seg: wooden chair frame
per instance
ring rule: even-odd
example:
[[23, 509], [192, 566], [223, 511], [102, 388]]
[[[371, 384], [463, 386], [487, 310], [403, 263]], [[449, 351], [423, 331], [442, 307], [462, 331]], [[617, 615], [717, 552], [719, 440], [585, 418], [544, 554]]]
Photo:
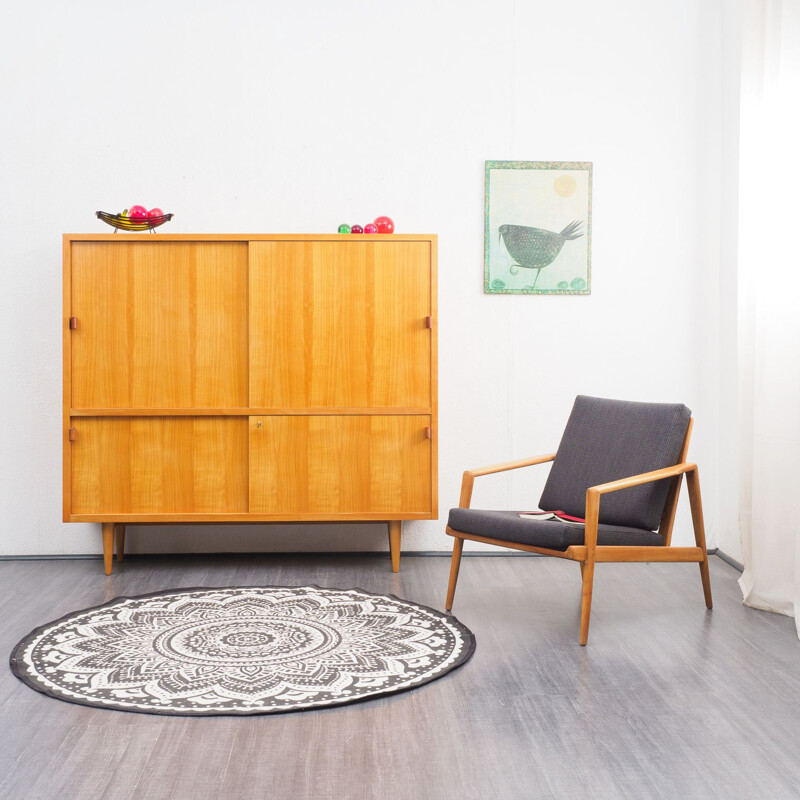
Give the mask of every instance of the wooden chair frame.
[[[562, 551], [494, 539], [456, 530], [447, 526], [446, 531], [454, 540], [450, 577], [445, 607], [448, 612], [452, 609], [464, 539], [580, 562], [582, 577], [582, 594], [580, 628], [580, 645], [586, 645], [588, 638], [595, 562], [698, 562], [707, 609], [712, 609], [712, 601], [698, 469], [697, 464], [685, 462], [693, 425], [690, 420], [677, 465], [671, 467], [637, 475], [591, 487], [586, 491], [585, 524], [585, 540], [583, 545], [573, 545]], [[672, 477], [658, 531], [664, 538], [664, 547], [642, 546], [597, 546], [600, 500], [602, 495], [660, 480]], [[459, 507], [469, 509], [475, 477], [552, 462], [557, 454], [552, 453], [526, 459], [465, 471], [463, 475]], [[687, 483], [696, 547], [674, 547], [670, 546], [680, 487], [685, 474]]]

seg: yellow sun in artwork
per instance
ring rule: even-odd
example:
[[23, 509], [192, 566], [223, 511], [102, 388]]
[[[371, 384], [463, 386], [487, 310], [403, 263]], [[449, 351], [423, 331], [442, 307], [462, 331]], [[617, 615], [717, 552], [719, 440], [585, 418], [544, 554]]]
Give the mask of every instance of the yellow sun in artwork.
[[553, 184], [554, 191], [561, 197], [569, 197], [573, 195], [577, 188], [576, 180], [571, 176], [566, 174], [556, 178]]

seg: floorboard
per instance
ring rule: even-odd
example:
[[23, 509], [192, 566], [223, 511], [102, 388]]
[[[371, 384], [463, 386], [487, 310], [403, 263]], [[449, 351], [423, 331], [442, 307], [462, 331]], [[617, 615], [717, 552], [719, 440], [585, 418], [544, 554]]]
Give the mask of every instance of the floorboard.
[[[84, 708], [37, 694], [5, 670], [0, 671], [0, 798], [195, 800], [269, 798], [369, 799], [532, 798], [619, 800], [729, 798], [800, 798], [800, 648], [791, 619], [744, 608], [733, 568], [712, 557], [713, 612], [706, 612], [696, 564], [601, 564], [597, 568], [589, 646], [577, 646], [580, 586], [578, 565], [544, 558], [475, 556], [463, 562], [453, 612], [477, 634], [477, 653], [466, 666], [425, 687], [400, 695], [340, 708], [269, 717], [184, 719]], [[315, 584], [393, 594], [442, 609], [450, 561], [440, 557], [404, 557], [399, 574], [391, 574], [388, 559], [374, 556], [281, 556], [143, 557], [128, 559], [107, 579], [98, 560], [0, 561], [0, 645], [6, 653], [32, 628], [67, 613], [123, 596], [190, 586]]]

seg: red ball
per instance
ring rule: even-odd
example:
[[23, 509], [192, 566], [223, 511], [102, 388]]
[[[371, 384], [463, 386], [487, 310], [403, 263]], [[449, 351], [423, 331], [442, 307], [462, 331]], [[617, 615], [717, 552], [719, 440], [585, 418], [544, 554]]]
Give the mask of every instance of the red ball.
[[372, 223], [369, 223], [364, 226], [364, 234], [378, 234], [378, 229], [376, 225]]
[[128, 216], [132, 220], [143, 220], [147, 218], [147, 209], [143, 206], [139, 205], [135, 205], [130, 208]]
[[157, 208], [150, 209], [147, 213], [147, 218], [154, 218], [159, 217], [164, 215], [164, 213], [161, 209], [156, 207]]
[[352, 226], [351, 231], [352, 234], [363, 234], [365, 229], [361, 226], [356, 224]]
[[374, 220], [374, 224], [376, 225], [378, 233], [383, 234], [390, 234], [394, 232], [394, 223], [392, 219], [387, 216], [380, 216]]

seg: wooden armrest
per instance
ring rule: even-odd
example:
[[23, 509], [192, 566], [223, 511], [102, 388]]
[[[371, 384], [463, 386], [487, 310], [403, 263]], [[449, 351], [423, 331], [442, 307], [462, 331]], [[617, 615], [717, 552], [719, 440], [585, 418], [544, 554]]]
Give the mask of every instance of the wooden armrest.
[[556, 453], [550, 453], [525, 459], [493, 465], [466, 471], [463, 473], [461, 493], [459, 507], [464, 508], [469, 508], [472, 494], [474, 478], [480, 476], [497, 473], [553, 461], [555, 457]]
[[474, 477], [506, 471], [553, 461], [555, 457], [556, 453], [550, 453], [525, 459], [488, 466], [466, 471], [464, 474], [469, 474]]
[[675, 477], [698, 469], [695, 463], [683, 463], [674, 466], [637, 475], [610, 482], [592, 487], [587, 490], [587, 497], [590, 492], [599, 495], [637, 486], [671, 477]]
[[586, 492], [585, 531], [585, 543], [587, 547], [592, 548], [596, 547], [597, 531], [599, 520], [599, 509], [600, 497], [604, 494], [618, 491], [671, 477], [677, 477], [686, 473], [697, 471], [697, 465], [693, 463], [682, 463], [671, 467], [653, 471], [590, 487]]

